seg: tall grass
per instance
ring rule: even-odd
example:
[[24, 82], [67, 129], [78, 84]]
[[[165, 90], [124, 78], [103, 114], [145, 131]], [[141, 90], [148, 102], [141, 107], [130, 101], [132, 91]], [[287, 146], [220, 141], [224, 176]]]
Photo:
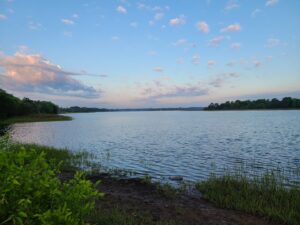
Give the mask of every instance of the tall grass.
[[268, 218], [271, 220], [282, 223], [292, 225], [300, 225], [300, 191], [299, 187], [288, 187], [285, 185], [284, 178], [279, 173], [269, 172], [261, 176], [253, 178], [250, 178], [242, 174], [228, 174], [221, 176], [211, 175], [211, 177], [205, 181], [200, 182], [196, 184], [196, 188], [202, 193], [204, 198], [216, 204], [217, 206], [225, 208], [242, 210], [243, 211]]

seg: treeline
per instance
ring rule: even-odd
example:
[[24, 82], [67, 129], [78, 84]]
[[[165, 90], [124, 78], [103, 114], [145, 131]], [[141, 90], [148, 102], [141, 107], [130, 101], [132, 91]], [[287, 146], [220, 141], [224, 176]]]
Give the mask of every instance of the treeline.
[[251, 100], [242, 101], [238, 100], [234, 101], [228, 101], [224, 103], [219, 104], [217, 103], [212, 103], [207, 107], [203, 109], [206, 110], [241, 110], [262, 109], [300, 109], [300, 99], [288, 97], [286, 97], [281, 100], [274, 98], [270, 100], [268, 99], [260, 99], [251, 101]]
[[59, 112], [62, 113], [79, 113], [98, 112], [122, 112], [141, 111], [198, 111], [203, 110], [203, 107], [188, 107], [182, 108], [184, 107], [172, 108], [141, 108], [123, 109], [115, 109], [97, 108], [89, 108], [85, 107], [71, 106], [73, 107], [65, 108], [59, 108]]
[[101, 108], [89, 108], [85, 107], [71, 106], [73, 107], [65, 108], [59, 108], [59, 112], [62, 113], [80, 113], [97, 112], [107, 112], [112, 110]]
[[59, 107], [53, 103], [48, 101], [34, 101], [28, 98], [23, 98], [22, 100], [12, 95], [1, 89], [0, 90], [0, 119], [4, 119], [16, 116], [22, 116], [32, 114], [57, 114], [58, 112]]

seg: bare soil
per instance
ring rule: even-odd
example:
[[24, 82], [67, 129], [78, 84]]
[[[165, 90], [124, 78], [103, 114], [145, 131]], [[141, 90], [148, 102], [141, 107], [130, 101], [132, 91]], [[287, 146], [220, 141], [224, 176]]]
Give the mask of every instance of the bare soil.
[[[182, 193], [172, 197], [163, 195], [156, 185], [149, 184], [140, 179], [116, 179], [111, 177], [107, 174], [100, 174], [96, 175], [90, 175], [86, 178], [94, 182], [101, 180], [101, 184], [99, 186], [99, 190], [105, 193], [105, 196], [97, 202], [97, 206], [98, 210], [108, 212], [117, 208], [129, 215], [144, 215], [151, 218], [153, 224], [162, 221], [176, 221], [176, 224], [185, 225], [266, 225], [277, 224], [263, 218], [234, 210], [222, 209], [215, 206], [202, 198], [201, 199], [201, 194], [196, 192]], [[74, 175], [70, 173], [64, 173], [60, 176], [64, 179], [69, 179]]]

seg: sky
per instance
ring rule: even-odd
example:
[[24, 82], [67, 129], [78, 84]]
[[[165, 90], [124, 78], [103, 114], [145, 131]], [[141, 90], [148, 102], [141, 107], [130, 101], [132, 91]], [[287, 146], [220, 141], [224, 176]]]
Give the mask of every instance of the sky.
[[155, 0], [151, 1], [111, 0], [53, 0], [49, 1], [31, 0], [0, 0], [0, 88], [19, 97], [28, 97], [33, 99], [50, 100], [61, 106], [71, 106], [75, 105], [91, 107], [124, 108], [205, 106], [211, 102], [221, 102], [229, 100], [282, 97], [286, 96], [300, 97], [300, 0]]

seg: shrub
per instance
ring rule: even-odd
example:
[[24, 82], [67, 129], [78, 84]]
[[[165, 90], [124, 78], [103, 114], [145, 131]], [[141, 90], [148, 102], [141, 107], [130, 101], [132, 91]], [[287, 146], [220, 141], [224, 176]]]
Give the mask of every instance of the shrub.
[[97, 198], [101, 197], [103, 194], [96, 191], [94, 184], [87, 180], [85, 180], [82, 172], [77, 172], [74, 178], [67, 182], [63, 182], [56, 177], [59, 172], [59, 165], [50, 165], [46, 160], [44, 152], [39, 152], [32, 148], [28, 149], [24, 147], [15, 148], [11, 148], [10, 144], [6, 141], [0, 140], [0, 224], [73, 224], [84, 224], [87, 217], [93, 209]]

